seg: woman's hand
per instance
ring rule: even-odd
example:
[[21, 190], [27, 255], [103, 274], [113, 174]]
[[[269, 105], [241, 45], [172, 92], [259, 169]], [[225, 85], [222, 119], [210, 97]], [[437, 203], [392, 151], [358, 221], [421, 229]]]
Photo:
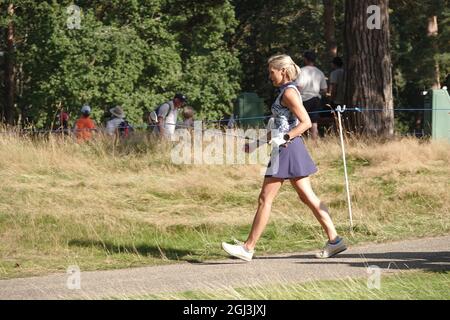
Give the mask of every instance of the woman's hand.
[[278, 148], [281, 147], [285, 147], [287, 143], [287, 142], [282, 136], [282, 134], [271, 139], [271, 145]]

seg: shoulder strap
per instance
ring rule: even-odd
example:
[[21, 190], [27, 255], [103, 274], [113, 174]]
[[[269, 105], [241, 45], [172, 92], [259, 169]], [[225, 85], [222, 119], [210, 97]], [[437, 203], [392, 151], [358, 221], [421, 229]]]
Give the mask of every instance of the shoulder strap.
[[167, 114], [166, 113], [166, 118], [168, 116], [170, 112], [172, 112], [174, 105], [173, 107], [173, 102], [171, 101], [167, 103], [169, 104], [169, 110]]
[[291, 84], [287, 86], [284, 91], [288, 88], [293, 88], [294, 89], [299, 93], [300, 93], [297, 87], [298, 86], [293, 85], [295, 84]]
[[169, 102], [171, 101], [167, 102], [166, 102], [159, 106], [155, 111], [158, 117], [159, 109], [166, 104], [169, 105], [169, 109], [164, 118], [166, 118], [173, 109], [173, 107], [171, 103]]
[[301, 100], [301, 95], [298, 89], [294, 84], [291, 84], [287, 86], [283, 89], [278, 98], [279, 98], [279, 104], [282, 105], [282, 99], [285, 92], [288, 88], [292, 88], [295, 89], [295, 90], [298, 94]]

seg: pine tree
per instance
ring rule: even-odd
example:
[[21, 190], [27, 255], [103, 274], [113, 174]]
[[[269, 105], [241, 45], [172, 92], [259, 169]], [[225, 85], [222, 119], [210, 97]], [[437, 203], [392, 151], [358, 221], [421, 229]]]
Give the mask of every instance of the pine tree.
[[[371, 1], [367, 0], [346, 0], [346, 18], [345, 29], [347, 54], [346, 59], [346, 98], [348, 105], [365, 109], [362, 115], [362, 130], [365, 134], [387, 136], [394, 134], [394, 122], [390, 42], [388, 0]], [[379, 10], [380, 25], [372, 29], [368, 29], [368, 8], [374, 4], [378, 6]]]

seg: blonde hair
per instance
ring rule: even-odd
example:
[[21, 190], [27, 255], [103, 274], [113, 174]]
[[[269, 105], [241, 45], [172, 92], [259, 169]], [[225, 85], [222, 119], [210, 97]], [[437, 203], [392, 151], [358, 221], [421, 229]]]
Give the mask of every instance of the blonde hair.
[[269, 58], [268, 61], [269, 66], [271, 66], [276, 69], [279, 70], [285, 69], [289, 81], [293, 81], [297, 79], [299, 76], [301, 71], [299, 66], [294, 62], [290, 56], [285, 54], [280, 54], [282, 55], [275, 55]]

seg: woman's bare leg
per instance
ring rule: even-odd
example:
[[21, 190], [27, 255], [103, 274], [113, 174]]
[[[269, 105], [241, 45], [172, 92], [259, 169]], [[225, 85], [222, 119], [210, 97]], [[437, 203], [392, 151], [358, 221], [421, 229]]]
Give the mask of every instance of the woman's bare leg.
[[309, 177], [292, 179], [291, 178], [291, 183], [294, 187], [298, 194], [302, 202], [306, 204], [310, 208], [314, 214], [316, 218], [320, 223], [325, 231], [327, 235], [329, 240], [333, 242], [338, 236], [334, 225], [329, 214], [328, 209], [324, 203], [317, 197], [312, 189]]
[[266, 226], [268, 222], [273, 201], [283, 183], [284, 179], [270, 178], [265, 178], [260, 195], [259, 194], [258, 207], [257, 212], [256, 212], [252, 226], [251, 231], [246, 242], [245, 243], [245, 247], [249, 250], [253, 250], [255, 246]]

